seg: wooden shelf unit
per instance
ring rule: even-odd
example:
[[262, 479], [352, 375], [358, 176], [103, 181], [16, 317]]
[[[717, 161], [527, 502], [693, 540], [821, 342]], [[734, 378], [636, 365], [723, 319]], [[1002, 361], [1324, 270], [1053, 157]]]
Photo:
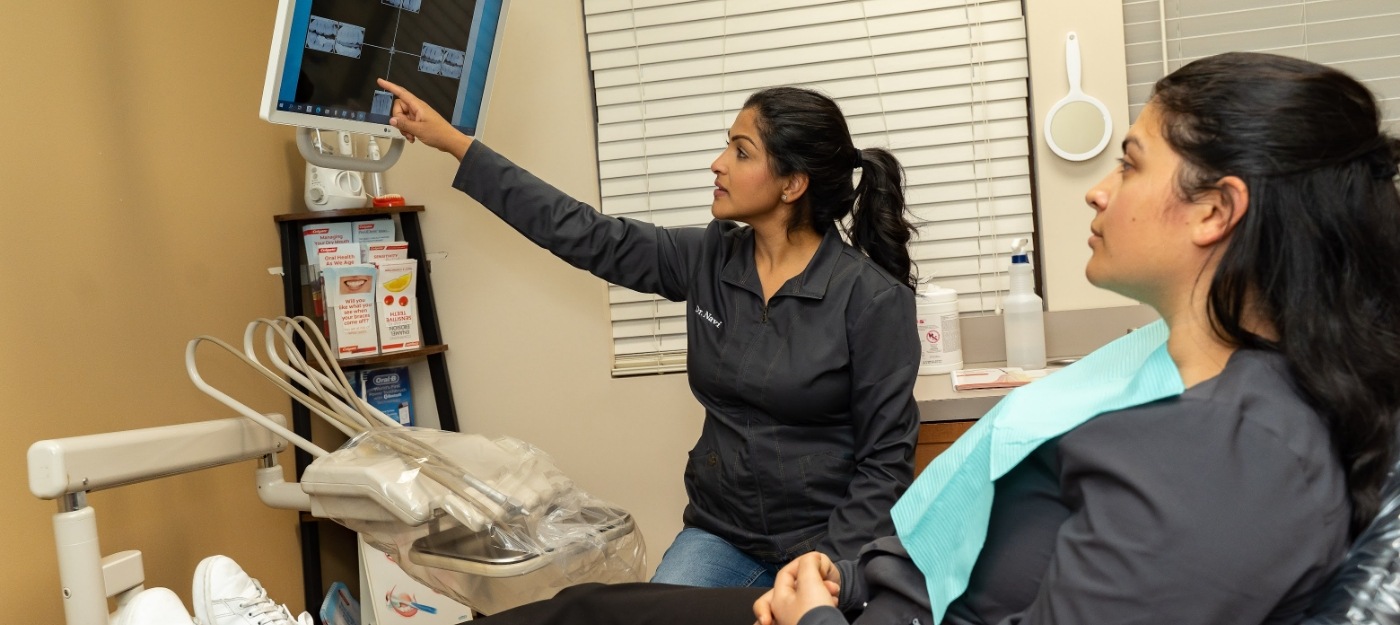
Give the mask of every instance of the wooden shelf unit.
[[[422, 205], [401, 206], [291, 213], [273, 216], [279, 232], [282, 259], [285, 313], [291, 317], [307, 314], [307, 285], [303, 284], [306, 263], [301, 227], [305, 224], [358, 221], [389, 216], [395, 219], [399, 238], [409, 244], [409, 257], [417, 260], [419, 265], [416, 292], [423, 348], [410, 351], [337, 360], [342, 368], [360, 367], [393, 362], [426, 361], [431, 379], [431, 386], [440, 428], [460, 432], [445, 356], [448, 347], [443, 343], [431, 281], [431, 265], [426, 258], [419, 216], [425, 209]], [[321, 558], [321, 524], [325, 521], [302, 514], [299, 523], [306, 607], [310, 611], [321, 605], [327, 589], [323, 587]], [[309, 409], [293, 401], [291, 414], [294, 432], [311, 438], [311, 418]], [[299, 479], [313, 458], [299, 448], [296, 452], [296, 474]]]

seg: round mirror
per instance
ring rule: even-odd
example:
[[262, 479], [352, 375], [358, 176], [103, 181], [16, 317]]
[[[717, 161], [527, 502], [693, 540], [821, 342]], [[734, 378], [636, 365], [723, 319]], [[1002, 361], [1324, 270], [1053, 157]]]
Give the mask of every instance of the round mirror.
[[1063, 158], [1073, 161], [1082, 161], [1096, 156], [1107, 146], [1112, 134], [1112, 123], [1110, 114], [1105, 105], [1097, 99], [1084, 93], [1081, 87], [1081, 62], [1078, 38], [1074, 32], [1069, 32], [1066, 39], [1066, 63], [1069, 80], [1069, 93], [1055, 104], [1047, 114], [1044, 126], [1045, 139], [1053, 152]]

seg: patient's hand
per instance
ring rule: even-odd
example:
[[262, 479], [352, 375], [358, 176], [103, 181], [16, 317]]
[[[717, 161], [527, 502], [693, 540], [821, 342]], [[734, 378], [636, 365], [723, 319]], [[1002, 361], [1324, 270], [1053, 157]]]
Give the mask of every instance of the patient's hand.
[[822, 606], [836, 606], [840, 590], [840, 572], [829, 557], [819, 552], [812, 552], [799, 557], [782, 568], [776, 576], [774, 588], [756, 601], [753, 607], [759, 625], [794, 625], [811, 609]]

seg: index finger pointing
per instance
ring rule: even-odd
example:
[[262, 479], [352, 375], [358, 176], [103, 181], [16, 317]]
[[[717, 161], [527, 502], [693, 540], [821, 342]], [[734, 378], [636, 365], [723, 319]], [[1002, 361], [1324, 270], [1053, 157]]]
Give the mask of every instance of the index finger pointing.
[[402, 87], [383, 78], [379, 78], [377, 81], [379, 85], [390, 92], [397, 98], [407, 100], [417, 100], [412, 94]]

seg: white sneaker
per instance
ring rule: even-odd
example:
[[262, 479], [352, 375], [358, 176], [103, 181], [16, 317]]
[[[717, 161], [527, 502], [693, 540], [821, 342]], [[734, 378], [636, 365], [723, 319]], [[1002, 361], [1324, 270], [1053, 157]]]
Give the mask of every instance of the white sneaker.
[[193, 622], [183, 603], [172, 590], [162, 587], [144, 589], [117, 611], [111, 625], [189, 625]]
[[216, 555], [204, 559], [196, 569], [193, 586], [193, 601], [197, 622], [202, 625], [315, 625], [311, 615], [305, 612], [294, 618], [285, 605], [276, 604], [256, 580], [249, 577], [237, 563], [226, 556]]

